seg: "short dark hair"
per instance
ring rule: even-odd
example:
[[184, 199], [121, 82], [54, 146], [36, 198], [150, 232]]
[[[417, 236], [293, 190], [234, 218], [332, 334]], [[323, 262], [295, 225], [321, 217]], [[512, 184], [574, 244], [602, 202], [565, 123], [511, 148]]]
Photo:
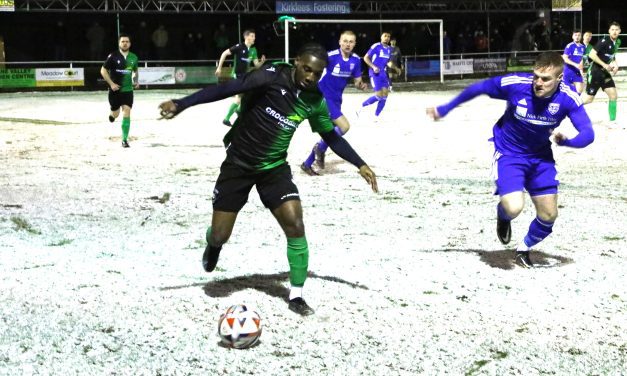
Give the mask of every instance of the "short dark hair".
[[613, 26], [618, 26], [616, 27], [621, 28], [620, 24], [616, 21], [612, 21], [614, 22], [611, 22], [608, 28], [612, 27]]
[[301, 47], [298, 51], [297, 56], [301, 57], [305, 55], [309, 55], [317, 58], [326, 62], [328, 58], [328, 54], [325, 48], [321, 45], [317, 43], [311, 42], [312, 43], [307, 43]]
[[254, 35], [255, 31], [254, 29], [245, 29], [243, 33], [243, 37], [247, 37], [248, 35], [252, 33], [253, 33]]
[[118, 42], [121, 38], [125, 37], [129, 39], [129, 41], [131, 40], [130, 35], [126, 33], [120, 33], [118, 38]]
[[581, 30], [574, 29], [576, 30], [573, 30], [572, 34], [573, 32], [573, 34], [577, 33], [581, 33]]
[[555, 52], [544, 52], [539, 54], [535, 60], [533, 69], [547, 68], [552, 66], [553, 67], [559, 67], [561, 72], [563, 70], [564, 62], [562, 57], [559, 53]]

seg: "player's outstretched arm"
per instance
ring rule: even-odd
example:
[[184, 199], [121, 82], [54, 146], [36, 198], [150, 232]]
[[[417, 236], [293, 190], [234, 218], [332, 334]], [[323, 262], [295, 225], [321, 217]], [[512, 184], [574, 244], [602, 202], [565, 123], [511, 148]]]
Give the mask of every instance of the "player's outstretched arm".
[[448, 103], [432, 108], [427, 108], [427, 115], [431, 117], [432, 119], [437, 120], [444, 117], [452, 110], [462, 104], [482, 94], [486, 94], [493, 98], [501, 98], [502, 94], [500, 88], [500, 77], [496, 77], [485, 80], [470, 85]]
[[344, 138], [338, 135], [335, 131], [331, 130], [330, 132], [320, 133], [321, 137], [336, 154], [345, 160], [349, 162], [358, 168], [361, 175], [371, 187], [374, 192], [378, 194], [378, 186], [375, 174], [361, 158]]
[[578, 132], [576, 136], [572, 138], [569, 138], [561, 132], [555, 131], [553, 133], [553, 138], [556, 143], [561, 146], [566, 146], [576, 148], [582, 148], [587, 146], [593, 142], [595, 137], [591, 121], [583, 106], [580, 106], [570, 113], [569, 117], [573, 125]]

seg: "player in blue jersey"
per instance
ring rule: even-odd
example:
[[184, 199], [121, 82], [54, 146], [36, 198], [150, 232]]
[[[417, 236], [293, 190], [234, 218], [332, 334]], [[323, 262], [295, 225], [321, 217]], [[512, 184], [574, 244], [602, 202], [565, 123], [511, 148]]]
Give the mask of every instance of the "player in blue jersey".
[[[594, 133], [590, 119], [584, 109], [582, 100], [570, 87], [562, 82], [563, 72], [563, 59], [558, 53], [546, 52], [539, 55], [534, 63], [533, 74], [512, 74], [495, 77], [473, 84], [447, 104], [427, 109], [427, 115], [436, 120], [445, 116], [455, 107], [481, 94], [486, 94], [493, 98], [508, 101], [505, 112], [492, 129], [495, 148], [494, 165], [496, 192], [501, 198], [497, 208], [497, 236], [504, 245], [511, 241], [511, 221], [520, 214], [524, 206], [524, 191], [528, 191], [536, 210], [536, 217], [531, 223], [527, 233], [518, 246], [514, 262], [521, 267], [534, 267], [529, 255], [531, 249], [550, 234], [557, 215], [557, 201], [558, 183], [551, 145], [551, 135], [556, 145], [583, 148], [594, 141]], [[569, 117], [578, 134], [572, 138], [553, 130], [558, 127], [565, 117]]]
[[568, 84], [574, 86], [578, 94], [581, 94], [583, 87], [583, 57], [585, 53], [585, 47], [581, 42], [581, 31], [575, 30], [572, 35], [572, 40], [565, 48], [562, 57], [564, 61], [564, 76], [563, 81]]
[[[386, 66], [400, 73], [400, 69], [394, 65], [390, 60], [391, 59], [392, 49], [390, 45], [391, 34], [388, 32], [382, 32], [380, 42], [372, 45], [364, 57], [364, 61], [369, 67], [369, 77], [375, 94], [362, 103], [362, 109], [374, 103], [378, 103], [375, 112], [375, 116], [379, 116], [386, 104], [386, 101], [389, 94], [390, 83], [386, 71]], [[361, 109], [356, 113], [359, 116]]]
[[[347, 30], [340, 35], [339, 44], [339, 49], [333, 50], [328, 52], [328, 63], [319, 82], [318, 86], [324, 97], [328, 107], [331, 119], [335, 125], [334, 130], [340, 136], [344, 135], [350, 128], [350, 124], [347, 119], [341, 111], [342, 97], [343, 92], [349, 81], [352, 79], [356, 87], [363, 91], [367, 86], [362, 80], [361, 73], [362, 69], [360, 57], [352, 52], [356, 44], [356, 36], [353, 31]], [[301, 169], [309, 175], [318, 175], [318, 172], [313, 169], [313, 163], [316, 161], [320, 169], [324, 169], [325, 152], [328, 148], [327, 143], [322, 139], [315, 145], [307, 159], [301, 165]]]

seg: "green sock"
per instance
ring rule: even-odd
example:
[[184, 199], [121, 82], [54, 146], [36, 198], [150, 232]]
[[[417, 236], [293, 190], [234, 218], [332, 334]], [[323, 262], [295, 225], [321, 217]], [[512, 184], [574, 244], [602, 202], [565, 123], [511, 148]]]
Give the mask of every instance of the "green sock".
[[125, 141], [129, 138], [128, 137], [130, 129], [130, 124], [131, 122], [130, 117], [124, 117], [122, 121], [121, 128], [122, 126], [122, 140]]
[[610, 121], [612, 121], [616, 120], [617, 105], [617, 101], [615, 100], [610, 100], [608, 106], [609, 113], [609, 117]]
[[308, 264], [308, 258], [309, 254], [307, 241], [305, 237], [298, 238], [287, 238], [288, 245], [287, 248], [287, 255], [290, 268], [290, 282], [292, 286], [301, 287], [303, 286], [307, 276]]
[[241, 112], [241, 104], [238, 104], [236, 109], [235, 111], [237, 114], [239, 116]]
[[224, 120], [230, 121], [230, 119], [232, 116], [237, 110], [239, 106], [237, 103], [232, 103]]

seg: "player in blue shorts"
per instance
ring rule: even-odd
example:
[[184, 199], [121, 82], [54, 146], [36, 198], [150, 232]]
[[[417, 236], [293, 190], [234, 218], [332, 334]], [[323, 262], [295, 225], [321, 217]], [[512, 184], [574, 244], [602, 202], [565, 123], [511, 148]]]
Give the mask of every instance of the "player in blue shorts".
[[575, 30], [572, 35], [572, 40], [565, 48], [562, 57], [564, 61], [564, 76], [563, 81], [568, 84], [573, 86], [576, 90], [578, 94], [581, 94], [583, 89], [583, 57], [585, 53], [585, 47], [581, 42], [581, 33], [579, 30]]
[[[471, 85], [447, 104], [427, 109], [427, 115], [436, 120], [446, 116], [452, 109], [481, 94], [486, 94], [493, 98], [507, 101], [506, 111], [493, 128], [493, 138], [495, 147], [493, 171], [496, 185], [496, 193], [501, 197], [497, 209], [497, 236], [504, 245], [511, 241], [511, 221], [520, 214], [524, 206], [524, 191], [528, 191], [536, 210], [536, 218], [531, 222], [528, 232], [517, 247], [515, 263], [523, 267], [534, 267], [529, 255], [531, 249], [550, 234], [557, 216], [557, 206], [558, 180], [551, 145], [551, 135], [556, 145], [583, 148], [594, 141], [594, 133], [590, 119], [584, 109], [582, 100], [570, 87], [562, 82], [563, 72], [563, 59], [558, 53], [546, 52], [539, 55], [534, 63], [533, 74], [523, 73], [494, 77]], [[565, 117], [569, 117], [578, 134], [572, 138], [553, 130], [558, 127]]]
[[[380, 42], [372, 45], [364, 57], [364, 61], [369, 67], [369, 75], [371, 84], [375, 94], [362, 103], [362, 109], [374, 103], [378, 103], [375, 112], [375, 116], [379, 116], [385, 106], [389, 91], [390, 85], [387, 73], [385, 68], [388, 67], [400, 72], [399, 68], [394, 66], [391, 60], [392, 49], [390, 45], [391, 34], [388, 31], [381, 34]], [[356, 113], [359, 116], [361, 110]]]
[[[344, 135], [350, 128], [350, 124], [347, 119], [343, 114], [341, 110], [343, 92], [349, 81], [352, 79], [356, 87], [362, 91], [368, 86], [362, 80], [361, 74], [362, 70], [361, 60], [359, 56], [352, 52], [356, 44], [356, 36], [353, 31], [347, 30], [340, 35], [339, 44], [339, 49], [328, 51], [328, 63], [319, 82], [318, 86], [324, 97], [328, 107], [331, 119], [335, 125], [334, 130], [340, 136]], [[315, 160], [319, 168], [324, 169], [325, 152], [328, 148], [327, 143], [322, 139], [315, 145], [307, 159], [301, 165], [301, 169], [309, 175], [319, 175], [312, 167]]]

